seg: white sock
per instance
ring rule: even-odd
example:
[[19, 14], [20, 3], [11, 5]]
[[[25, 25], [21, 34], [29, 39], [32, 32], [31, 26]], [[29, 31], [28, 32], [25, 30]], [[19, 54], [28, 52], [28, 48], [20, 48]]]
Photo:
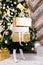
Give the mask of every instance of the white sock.
[[25, 59], [22, 49], [19, 49], [20, 51], [21, 56], [24, 61]]
[[14, 49], [13, 52], [13, 57], [15, 62], [17, 62], [16, 53], [16, 49]]

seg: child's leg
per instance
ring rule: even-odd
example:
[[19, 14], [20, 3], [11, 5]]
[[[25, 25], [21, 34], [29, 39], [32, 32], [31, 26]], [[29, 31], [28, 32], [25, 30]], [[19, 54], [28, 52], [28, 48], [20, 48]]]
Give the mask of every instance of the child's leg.
[[24, 61], [25, 59], [22, 49], [19, 49], [20, 51], [21, 56]]
[[13, 49], [13, 53], [14, 61], [17, 62], [16, 53], [16, 49]]

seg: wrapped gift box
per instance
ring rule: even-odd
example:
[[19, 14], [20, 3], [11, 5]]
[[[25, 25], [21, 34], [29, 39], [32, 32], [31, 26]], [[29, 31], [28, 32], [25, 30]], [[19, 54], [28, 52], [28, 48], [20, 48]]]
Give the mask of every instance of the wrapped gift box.
[[[15, 42], [19, 42], [19, 35], [16, 31], [15, 33], [13, 33], [11, 37], [12, 37], [12, 41]], [[21, 35], [20, 34], [20, 36], [21, 36]]]
[[20, 3], [17, 5], [17, 9], [18, 8], [22, 11], [24, 9], [25, 9], [23, 5]]
[[14, 26], [21, 26], [25, 27], [23, 26], [30, 27], [32, 26], [32, 20], [29, 16], [29, 18], [23, 17], [24, 18], [18, 17], [17, 17], [15, 18], [17, 19], [13, 18], [13, 22]]
[[25, 32], [29, 32], [29, 27], [13, 27], [12, 31], [15, 32], [19, 32], [17, 33], [22, 32], [24, 33]]
[[0, 61], [1, 61], [10, 57], [10, 51], [7, 49], [2, 49], [4, 50], [0, 50]]
[[21, 42], [19, 41], [23, 42], [27, 42], [30, 41], [30, 33], [18, 33], [16, 32], [12, 34], [12, 41], [15, 42]]
[[26, 42], [30, 41], [30, 33], [24, 33], [24, 42]]

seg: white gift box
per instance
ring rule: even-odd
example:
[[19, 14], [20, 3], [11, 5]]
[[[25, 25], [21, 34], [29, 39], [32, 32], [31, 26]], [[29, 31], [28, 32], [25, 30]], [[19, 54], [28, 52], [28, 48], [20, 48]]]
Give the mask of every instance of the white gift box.
[[32, 25], [32, 19], [30, 18], [22, 17], [24, 18], [18, 17], [16, 19], [16, 26], [22, 26], [31, 27]]
[[22, 33], [26, 32], [29, 32], [29, 28], [27, 27], [13, 27], [12, 31], [15, 32], [24, 32]]

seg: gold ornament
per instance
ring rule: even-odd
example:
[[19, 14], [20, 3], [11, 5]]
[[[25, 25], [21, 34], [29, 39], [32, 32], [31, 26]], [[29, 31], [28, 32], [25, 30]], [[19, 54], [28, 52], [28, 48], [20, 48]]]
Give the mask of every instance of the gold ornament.
[[7, 23], [7, 25], [11, 25], [11, 23]]
[[34, 48], [30, 49], [33, 51], [34, 51]]
[[6, 47], [2, 50], [4, 51], [8, 51], [8, 49]]
[[14, 11], [14, 9], [11, 10]]
[[6, 10], [7, 12], [7, 9]]
[[5, 35], [8, 35], [10, 33], [7, 31], [6, 30]]
[[2, 14], [1, 10], [0, 9], [0, 14]]
[[5, 9], [5, 7], [2, 8]]
[[20, 3], [17, 5], [17, 9], [18, 8], [22, 11], [24, 8], [24, 6]]
[[18, 16], [20, 14], [18, 11]]
[[25, 10], [25, 12], [30, 14], [30, 9], [29, 8]]
[[3, 50], [3, 47], [0, 48]]
[[2, 39], [2, 35], [0, 33], [0, 39]]
[[17, 13], [16, 12], [16, 14], [17, 14]]
[[9, 43], [7, 42], [9, 41], [5, 40], [5, 44]]
[[28, 45], [26, 42], [26, 47]]
[[18, 2], [14, 2], [15, 6], [17, 3]]
[[5, 50], [7, 50], [6, 46], [4, 49]]
[[23, 4], [24, 8], [26, 5], [24, 2]]
[[3, 22], [0, 22], [0, 26], [2, 23]]
[[2, 53], [2, 50], [0, 48], [0, 53]]
[[10, 10], [8, 8], [7, 13], [7, 15], [11, 17], [12, 17], [10, 14]]

